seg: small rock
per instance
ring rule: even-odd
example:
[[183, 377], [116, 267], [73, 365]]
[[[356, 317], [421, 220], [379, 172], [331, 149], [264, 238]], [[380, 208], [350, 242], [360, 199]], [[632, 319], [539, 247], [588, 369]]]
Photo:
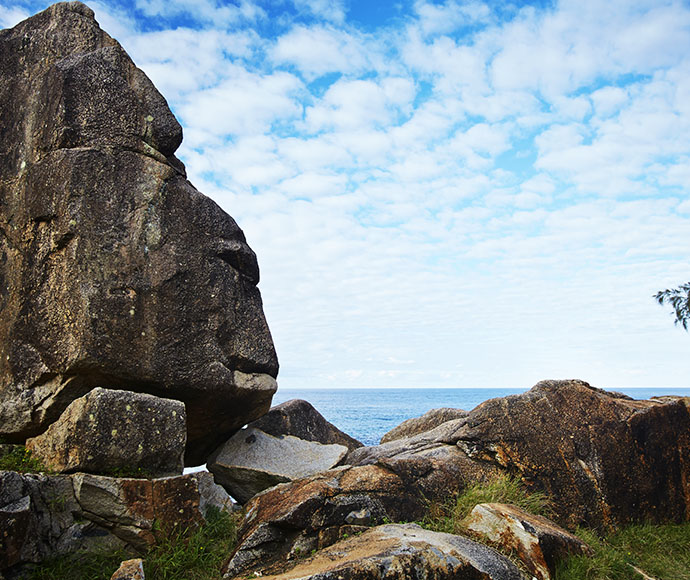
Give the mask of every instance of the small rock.
[[271, 408], [267, 414], [248, 425], [274, 436], [289, 435], [308, 441], [312, 441], [324, 444], [335, 444], [344, 445], [350, 450], [362, 447], [362, 443], [343, 432], [325, 419], [309, 402], [299, 399], [292, 399]]
[[532, 514], [514, 506], [504, 504], [492, 503], [476, 505], [464, 522], [466, 529], [475, 535], [485, 539], [505, 553], [515, 554], [523, 563], [528, 571], [538, 580], [550, 580], [555, 570], [557, 562], [571, 555], [591, 554], [591, 549], [582, 541], [546, 518]]
[[212, 454], [207, 463], [208, 469], [214, 474], [216, 482], [224, 486], [233, 498], [243, 504], [258, 493], [277, 484], [312, 475], [329, 469], [339, 463], [347, 453], [348, 449], [342, 445], [325, 445], [291, 436], [275, 437], [255, 428], [247, 428], [237, 433], [222, 446]]
[[145, 580], [145, 578], [142, 559], [132, 559], [123, 561], [117, 571], [112, 575], [111, 580]]
[[126, 391], [95, 388], [86, 395], [72, 402], [58, 420], [41, 435], [28, 440], [26, 445], [33, 455], [51, 469], [60, 473], [82, 472], [102, 474], [112, 474], [122, 470], [145, 470], [145, 475], [156, 476], [180, 475], [183, 469], [183, 457], [186, 439], [186, 417], [184, 403], [151, 395]]
[[430, 410], [420, 417], [411, 418], [404, 421], [399, 425], [384, 434], [380, 441], [381, 444], [396, 440], [413, 436], [430, 430], [448, 421], [462, 418], [467, 416], [468, 412], [461, 409], [447, 408], [439, 408]]

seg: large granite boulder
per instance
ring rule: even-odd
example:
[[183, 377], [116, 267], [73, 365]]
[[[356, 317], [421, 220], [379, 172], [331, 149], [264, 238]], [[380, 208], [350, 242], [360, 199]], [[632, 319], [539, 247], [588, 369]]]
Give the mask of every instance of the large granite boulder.
[[207, 467], [214, 475], [216, 482], [223, 486], [238, 502], [245, 503], [258, 493], [277, 484], [309, 476], [330, 469], [339, 463], [347, 454], [347, 447], [335, 444], [328, 445], [302, 439], [288, 435], [276, 437], [252, 427], [239, 431], [209, 457]]
[[26, 446], [35, 458], [52, 471], [64, 473], [82, 472], [110, 475], [125, 471], [135, 472], [141, 470], [148, 475], [160, 477], [183, 474], [183, 456], [186, 438], [185, 408], [181, 402], [157, 397], [147, 394], [125, 391], [95, 388], [86, 395], [72, 402], [58, 420], [41, 435], [27, 440]]
[[406, 420], [383, 435], [380, 441], [381, 444], [400, 439], [411, 437], [418, 434], [426, 432], [448, 421], [466, 417], [469, 413], [461, 409], [449, 408], [440, 408], [431, 410], [418, 417], [414, 417]]
[[[426, 530], [415, 524], [389, 524], [370, 529], [358, 536], [343, 540], [319, 552], [291, 569], [273, 574], [254, 573], [267, 580], [423, 580], [432, 578], [436, 580], [476, 579], [489, 580], [523, 580], [520, 570], [505, 556], [488, 547], [463, 537]], [[225, 574], [224, 578], [247, 578], [246, 574], [237, 576], [231, 571]]]
[[542, 381], [526, 393], [486, 401], [471, 411], [467, 417], [446, 422], [428, 432], [376, 446], [356, 449], [345, 460], [353, 465], [366, 465], [388, 460], [433, 457], [440, 461], [450, 461], [461, 469], [464, 481], [474, 479], [466, 470], [468, 464], [490, 466], [521, 478], [528, 488], [545, 492], [551, 497], [557, 521], [570, 530], [580, 524], [600, 529], [613, 529], [634, 521], [675, 522], [690, 520], [690, 398], [666, 397], [650, 400], [634, 400], [627, 396], [594, 388], [582, 380]]
[[289, 435], [308, 441], [312, 441], [324, 444], [334, 444], [343, 445], [352, 450], [362, 447], [362, 443], [340, 430], [324, 418], [309, 402], [299, 399], [292, 399], [271, 408], [264, 416], [248, 425], [270, 435], [277, 436]]
[[117, 42], [100, 29], [91, 10], [79, 2], [60, 3], [0, 34], [0, 403], [0, 434], [15, 443], [43, 432], [71, 402], [95, 386], [140, 391], [185, 402], [188, 427], [186, 464], [198, 464], [233, 432], [269, 410], [278, 365], [257, 285], [259, 274], [256, 258], [235, 221], [185, 179], [184, 167], [174, 156], [183, 134], [163, 97]]

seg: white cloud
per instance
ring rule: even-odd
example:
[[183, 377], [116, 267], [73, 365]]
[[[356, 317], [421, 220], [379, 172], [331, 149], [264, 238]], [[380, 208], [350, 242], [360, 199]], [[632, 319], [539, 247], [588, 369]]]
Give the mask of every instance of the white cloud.
[[21, 21], [27, 18], [30, 14], [24, 9], [10, 6], [11, 7], [0, 5], [0, 28], [9, 28], [13, 27]]
[[628, 92], [623, 88], [615, 86], [606, 86], [590, 94], [590, 98], [593, 103], [595, 111], [598, 116], [603, 118], [608, 117], [618, 112], [623, 105], [627, 103], [628, 99]]
[[279, 38], [270, 53], [272, 59], [276, 64], [283, 65], [287, 64], [295, 66], [309, 81], [328, 73], [351, 73], [364, 70], [370, 65], [371, 55], [362, 38], [358, 36], [354, 36], [346, 31], [324, 26], [307, 27], [303, 25], [295, 27], [289, 32]]
[[253, 22], [266, 17], [265, 11], [254, 2], [247, 0], [240, 0], [236, 3], [229, 3], [212, 0], [195, 0], [191, 2], [184, 0], [135, 0], [137, 8], [147, 16], [152, 17], [158, 17], [183, 16], [188, 19], [217, 26], [224, 26], [235, 25], [243, 21]]
[[309, 131], [317, 132], [327, 129], [347, 130], [372, 128], [394, 124], [398, 115], [408, 110], [414, 97], [414, 85], [410, 80], [398, 78], [386, 78], [378, 82], [366, 80], [340, 81], [333, 84], [318, 103], [308, 108], [306, 112], [306, 125]]
[[424, 35], [447, 34], [461, 27], [487, 21], [490, 16], [490, 11], [487, 5], [481, 2], [458, 2], [454, 0], [448, 0], [441, 4], [434, 3], [423, 0], [417, 0], [414, 5], [414, 9], [418, 18], [418, 25]]
[[289, 120], [301, 117], [302, 108], [296, 96], [302, 89], [302, 83], [290, 73], [280, 72], [265, 75], [252, 73], [242, 68], [226, 64], [229, 73], [226, 79], [216, 86], [198, 91], [176, 109], [185, 123], [217, 135], [229, 135], [260, 134], [270, 129], [272, 123], [282, 120]]

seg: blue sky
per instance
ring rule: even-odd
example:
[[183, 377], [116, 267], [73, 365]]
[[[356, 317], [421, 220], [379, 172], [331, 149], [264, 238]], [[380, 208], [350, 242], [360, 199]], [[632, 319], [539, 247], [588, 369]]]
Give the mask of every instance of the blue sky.
[[[580, 378], [600, 387], [690, 386], [690, 338], [651, 297], [658, 290], [690, 280], [690, 4], [658, 0], [514, 2], [315, 0], [252, 1], [125, 0], [114, 2], [89, 2], [103, 28], [118, 40], [163, 93], [185, 129], [185, 140], [177, 155], [186, 163], [191, 181], [237, 220], [259, 258], [265, 310], [281, 363], [279, 384], [284, 387], [420, 386], [530, 386], [541, 379]], [[0, 26], [9, 26], [49, 5], [43, 1], [0, 0]]]

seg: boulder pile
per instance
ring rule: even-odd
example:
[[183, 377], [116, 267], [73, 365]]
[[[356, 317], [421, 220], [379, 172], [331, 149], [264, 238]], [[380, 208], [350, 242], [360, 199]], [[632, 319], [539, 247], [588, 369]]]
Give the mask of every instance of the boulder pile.
[[[182, 131], [162, 96], [116, 41], [101, 30], [89, 8], [78, 2], [60, 3], [0, 34], [0, 432], [0, 459], [29, 449], [52, 473], [0, 472], [0, 577], [20, 578], [26, 565], [78, 550], [125, 548], [144, 554], [167, 530], [194, 529], [211, 509], [237, 510], [232, 498], [244, 504], [236, 548], [227, 555], [224, 578], [403, 580], [471, 578], [516, 580], [526, 577], [549, 580], [560, 558], [589, 551], [571, 532], [578, 524], [606, 532], [635, 521], [681, 522], [690, 520], [690, 398], [674, 397], [640, 401], [575, 380], [540, 382], [526, 393], [488, 401], [469, 411], [437, 408], [390, 431], [379, 445], [366, 447], [331, 424], [306, 401], [293, 400], [269, 409], [279, 368], [259, 296], [257, 260], [234, 220], [186, 181], [184, 166], [174, 157]], [[471, 485], [507, 475], [551, 499], [553, 522], [505, 504], [478, 504], [463, 523], [463, 535], [431, 532], [414, 523]], [[112, 578], [143, 580], [145, 561], [126, 561]], [[183, 473], [183, 466], [207, 463], [211, 472]]]

